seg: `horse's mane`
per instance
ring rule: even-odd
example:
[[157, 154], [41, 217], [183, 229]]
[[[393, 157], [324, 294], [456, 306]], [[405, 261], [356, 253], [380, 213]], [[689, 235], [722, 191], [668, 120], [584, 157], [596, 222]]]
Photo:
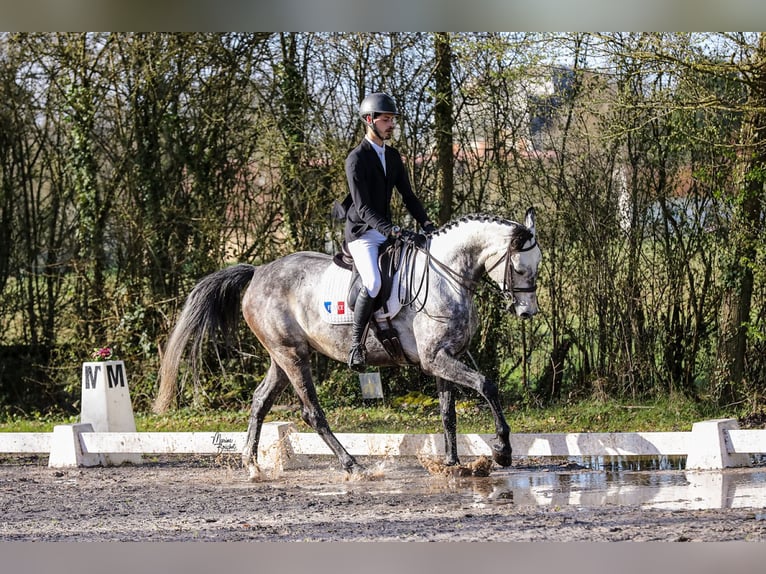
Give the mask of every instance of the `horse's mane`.
[[464, 215], [445, 224], [433, 233], [440, 234], [463, 224], [470, 222], [494, 223], [500, 225], [511, 227], [511, 245], [512, 249], [517, 250], [521, 249], [526, 242], [533, 237], [532, 232], [524, 225], [495, 215], [483, 213], [473, 213]]

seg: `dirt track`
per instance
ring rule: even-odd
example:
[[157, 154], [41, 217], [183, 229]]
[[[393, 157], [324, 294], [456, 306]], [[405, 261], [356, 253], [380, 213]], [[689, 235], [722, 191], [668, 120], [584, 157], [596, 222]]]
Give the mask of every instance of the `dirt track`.
[[419, 465], [379, 469], [370, 480], [349, 480], [329, 462], [320, 461], [307, 470], [289, 471], [251, 483], [233, 460], [180, 458], [149, 461], [140, 466], [57, 470], [46, 468], [47, 458], [0, 458], [0, 540], [13, 541], [419, 541], [766, 541], [766, 520], [762, 509], [682, 510], [654, 510], [631, 506], [539, 506], [488, 498], [489, 479], [432, 477]]

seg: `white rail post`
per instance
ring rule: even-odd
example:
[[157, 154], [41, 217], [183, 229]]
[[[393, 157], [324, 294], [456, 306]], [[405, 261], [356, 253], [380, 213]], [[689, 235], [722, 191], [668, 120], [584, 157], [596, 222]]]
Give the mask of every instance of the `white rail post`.
[[78, 424], [58, 425], [54, 426], [51, 440], [48, 466], [52, 468], [61, 468], [97, 466], [105, 466], [104, 455], [97, 453], [88, 453], [83, 451], [80, 434], [84, 432], [94, 432], [91, 423], [76, 423]]
[[707, 470], [751, 466], [750, 455], [730, 452], [727, 430], [739, 430], [737, 419], [715, 419], [695, 423], [692, 428], [688, 454], [686, 462], [686, 470]]
[[270, 467], [280, 471], [290, 469], [300, 468], [306, 465], [305, 457], [298, 454], [294, 451], [290, 438], [291, 435], [297, 435], [297, 426], [291, 422], [274, 421], [276, 422], [263, 423], [259, 440], [258, 455], [259, 463], [266, 467]]

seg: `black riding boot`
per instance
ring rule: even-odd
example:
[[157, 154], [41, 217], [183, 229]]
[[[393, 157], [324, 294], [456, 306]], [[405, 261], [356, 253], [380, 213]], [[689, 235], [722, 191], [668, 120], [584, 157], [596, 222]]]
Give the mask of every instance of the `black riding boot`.
[[366, 364], [366, 350], [362, 341], [365, 330], [373, 313], [374, 302], [374, 298], [370, 296], [365, 288], [362, 288], [359, 294], [355, 305], [351, 347], [348, 362], [348, 366], [353, 370], [359, 372], [363, 371]]

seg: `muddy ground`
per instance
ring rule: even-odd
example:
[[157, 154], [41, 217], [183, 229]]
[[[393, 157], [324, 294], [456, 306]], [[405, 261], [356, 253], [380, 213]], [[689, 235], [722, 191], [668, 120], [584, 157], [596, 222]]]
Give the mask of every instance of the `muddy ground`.
[[[507, 541], [766, 541], [766, 514], [759, 508], [692, 510], [652, 509], [627, 505], [578, 506], [566, 505], [539, 505], [492, 497], [492, 476], [460, 478], [430, 475], [417, 461], [397, 465], [373, 463], [370, 478], [352, 481], [329, 460], [314, 460], [310, 468], [282, 472], [279, 476], [264, 475], [260, 481], [251, 482], [234, 458], [190, 457], [146, 458], [144, 465], [102, 468], [48, 469], [46, 457], [0, 457], [0, 541]], [[549, 472], [549, 468], [541, 467], [530, 471]]]

